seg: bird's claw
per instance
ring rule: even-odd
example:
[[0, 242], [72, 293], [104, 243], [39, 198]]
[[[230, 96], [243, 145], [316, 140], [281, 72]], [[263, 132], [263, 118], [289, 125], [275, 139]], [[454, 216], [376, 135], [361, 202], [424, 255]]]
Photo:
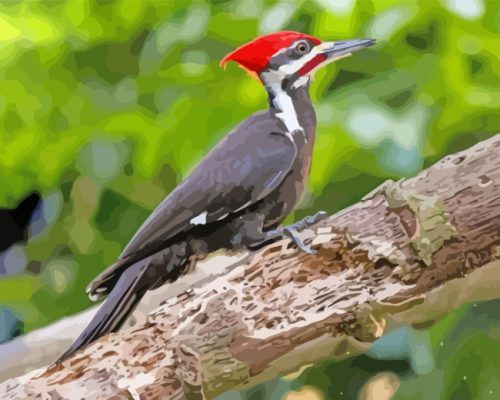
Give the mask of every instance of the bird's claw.
[[294, 229], [299, 232], [306, 228], [307, 228], [327, 218], [329, 214], [324, 211], [320, 211], [315, 214], [311, 216], [308, 216], [301, 220], [295, 223], [288, 226], [290, 228]]
[[283, 233], [290, 238], [297, 247], [304, 252], [310, 254], [316, 254], [316, 251], [314, 250], [309, 246], [305, 244], [298, 234], [298, 232], [296, 229], [289, 227], [284, 227], [283, 229]]
[[311, 216], [308, 216], [301, 220], [297, 222], [286, 227], [282, 228], [283, 233], [291, 239], [299, 249], [309, 254], [316, 254], [315, 250], [311, 249], [311, 247], [305, 244], [297, 233], [307, 228], [328, 217], [327, 213], [323, 211], [320, 211], [315, 214]]
[[317, 213], [311, 216], [308, 216], [304, 218], [304, 222], [306, 226], [310, 226], [315, 224], [327, 218], [328, 217], [328, 213], [324, 211], [318, 211]]
[[264, 238], [248, 245], [248, 248], [253, 249], [258, 249], [277, 240], [281, 239], [285, 236], [292, 240], [293, 243], [302, 251], [308, 254], [316, 254], [316, 251], [309, 246], [305, 244], [303, 240], [299, 237], [299, 232], [307, 228], [328, 217], [327, 213], [323, 211], [320, 211], [312, 216], [309, 216], [293, 224], [275, 229], [266, 233]]

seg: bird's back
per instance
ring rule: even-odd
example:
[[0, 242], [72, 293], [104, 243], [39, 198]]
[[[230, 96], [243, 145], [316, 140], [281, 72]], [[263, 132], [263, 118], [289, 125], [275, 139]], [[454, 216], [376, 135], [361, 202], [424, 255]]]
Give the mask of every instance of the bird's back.
[[[251, 192], [259, 186], [259, 176], [255, 176], [255, 182], [252, 182], [252, 172], [260, 166], [255, 165], [255, 158], [250, 155], [249, 148], [261, 153], [260, 157], [264, 158], [270, 166], [269, 170], [281, 168], [284, 148], [293, 149], [282, 124], [268, 109], [254, 113], [245, 120], [219, 142], [192, 171], [181, 184], [164, 199], [141, 226], [122, 252], [117, 261], [94, 279], [87, 288], [90, 297], [96, 299], [107, 295], [125, 269], [142, 259], [180, 240], [184, 240], [189, 232], [200, 222], [209, 225], [209, 221], [195, 220], [209, 210], [213, 215], [214, 222], [227, 218], [230, 213], [250, 205], [253, 196]], [[270, 212], [271, 218], [282, 220], [281, 215], [288, 207], [283, 208], [281, 197], [294, 196], [299, 197], [301, 193], [295, 193], [297, 174], [303, 163], [299, 162], [290, 176], [286, 178], [287, 182], [278, 193], [267, 195], [269, 208], [260, 212]], [[297, 202], [293, 198], [289, 204]], [[211, 231], [208, 225], [205, 231]], [[237, 183], [245, 181], [245, 185]], [[222, 247], [228, 243], [220, 243]], [[286, 157], [296, 157], [290, 154]]]

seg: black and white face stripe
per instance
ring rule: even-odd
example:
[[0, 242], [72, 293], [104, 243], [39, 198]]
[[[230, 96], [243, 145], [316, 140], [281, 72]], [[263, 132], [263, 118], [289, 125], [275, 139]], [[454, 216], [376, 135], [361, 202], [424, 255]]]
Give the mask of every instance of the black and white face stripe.
[[287, 48], [280, 50], [274, 54], [271, 58], [269, 62], [268, 69], [278, 70], [282, 66], [293, 62], [301, 59], [309, 53], [315, 47], [314, 43], [306, 39], [295, 41], [292, 45]]
[[[299, 123], [292, 97], [292, 93], [298, 76], [294, 77], [294, 72], [290, 73], [285, 67], [290, 66], [298, 72], [301, 67], [309, 58], [309, 54], [313, 51], [315, 44], [309, 40], [305, 39], [295, 41], [290, 47], [280, 50], [274, 54], [270, 61], [267, 69], [261, 73], [261, 78], [268, 92], [269, 92], [273, 107], [277, 110], [276, 116], [282, 120], [292, 140], [293, 140], [292, 132], [303, 132], [303, 129]], [[309, 78], [301, 80], [301, 84], [307, 83]]]
[[295, 42], [290, 46], [277, 52], [271, 59], [269, 63], [268, 70], [270, 70], [278, 72], [282, 79], [294, 77], [299, 79], [298, 73], [303, 66], [323, 51], [323, 49], [331, 46], [331, 43], [327, 43], [316, 45], [309, 40], [303, 39]]
[[334, 42], [325, 42], [320, 44], [316, 44], [310, 40], [306, 39], [296, 40], [291, 46], [280, 50], [272, 56], [267, 68], [260, 75], [261, 79], [270, 95], [273, 108], [277, 110], [275, 115], [282, 120], [288, 131], [292, 140], [294, 132], [305, 132], [299, 123], [293, 100], [295, 90], [309, 83], [310, 78], [315, 71], [326, 64], [348, 55], [347, 53], [337, 54], [327, 52], [334, 47]]
[[304, 132], [299, 122], [292, 97], [291, 86], [284, 87], [283, 83], [286, 78], [280, 71], [272, 70], [261, 72], [261, 78], [269, 94], [273, 108], [277, 111], [275, 115], [283, 122], [290, 138], [293, 142], [293, 132]]

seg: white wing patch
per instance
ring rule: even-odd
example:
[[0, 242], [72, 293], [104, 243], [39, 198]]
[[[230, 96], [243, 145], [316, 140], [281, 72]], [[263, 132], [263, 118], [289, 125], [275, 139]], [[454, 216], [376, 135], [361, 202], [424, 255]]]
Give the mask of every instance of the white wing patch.
[[203, 225], [207, 223], [207, 217], [208, 213], [206, 210], [195, 217], [193, 217], [190, 221], [191, 224], [194, 225]]

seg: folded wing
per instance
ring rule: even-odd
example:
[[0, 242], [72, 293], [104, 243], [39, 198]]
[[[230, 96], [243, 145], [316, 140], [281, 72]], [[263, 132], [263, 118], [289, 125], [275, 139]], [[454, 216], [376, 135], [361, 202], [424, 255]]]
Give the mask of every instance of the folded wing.
[[[279, 186], [290, 170], [296, 155], [295, 145], [276, 123], [264, 117], [260, 122], [258, 113], [252, 121], [248, 120], [239, 127], [216, 146], [182, 183], [170, 195], [166, 197], [143, 224], [125, 248], [116, 263], [107, 269], [92, 282], [88, 289], [91, 296], [100, 297], [107, 294], [120, 275], [123, 269], [175, 242], [176, 237], [201, 224], [206, 225], [229, 218], [232, 214], [250, 206], [263, 199]], [[252, 129], [241, 133], [242, 129]]]

